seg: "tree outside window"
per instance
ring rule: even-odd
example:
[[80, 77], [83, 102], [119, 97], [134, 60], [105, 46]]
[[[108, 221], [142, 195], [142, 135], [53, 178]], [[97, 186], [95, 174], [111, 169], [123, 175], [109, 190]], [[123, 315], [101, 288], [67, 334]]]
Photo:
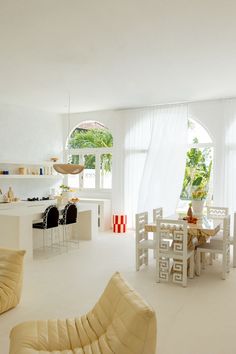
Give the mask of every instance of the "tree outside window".
[[208, 199], [212, 199], [212, 174], [213, 152], [213, 148], [212, 141], [209, 135], [205, 129], [199, 124], [192, 120], [188, 120], [188, 138], [189, 148], [187, 152], [186, 161], [185, 173], [184, 178], [180, 199], [185, 200], [190, 200], [194, 197], [197, 198], [199, 193], [199, 199], [204, 199], [208, 194]]
[[84, 164], [85, 167], [83, 177], [82, 188], [111, 188], [112, 176], [112, 156], [111, 149], [113, 145], [113, 137], [109, 130], [99, 122], [89, 121], [80, 124], [72, 133], [68, 142], [68, 147], [70, 151], [69, 162], [77, 164], [78, 163]]

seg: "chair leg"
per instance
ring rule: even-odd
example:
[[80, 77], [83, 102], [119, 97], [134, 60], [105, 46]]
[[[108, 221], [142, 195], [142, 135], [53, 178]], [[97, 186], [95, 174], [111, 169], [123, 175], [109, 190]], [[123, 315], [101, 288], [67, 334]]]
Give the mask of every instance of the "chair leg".
[[201, 268], [201, 251], [200, 253], [199, 249], [197, 249], [196, 254], [196, 273], [199, 277], [200, 276]]
[[190, 264], [189, 275], [192, 280], [194, 277], [194, 252], [190, 258]]
[[236, 268], [236, 241], [234, 241], [233, 246], [233, 267]]

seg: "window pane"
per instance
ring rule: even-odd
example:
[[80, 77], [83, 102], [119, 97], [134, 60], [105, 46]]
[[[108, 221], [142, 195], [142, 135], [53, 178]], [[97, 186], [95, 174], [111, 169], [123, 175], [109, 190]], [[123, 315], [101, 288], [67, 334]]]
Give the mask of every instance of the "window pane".
[[100, 188], [105, 188], [109, 189], [112, 188], [112, 155], [110, 154], [102, 154], [100, 157]]
[[87, 154], [89, 155], [84, 155], [84, 165], [85, 167], [83, 173], [83, 187], [86, 188], [95, 188], [96, 171], [95, 170], [95, 155], [93, 155]]
[[94, 121], [85, 121], [80, 123], [71, 134], [68, 141], [68, 147], [73, 148], [96, 148], [113, 147], [113, 139], [112, 135], [106, 127], [101, 123]]
[[75, 164], [80, 164], [80, 160], [79, 155], [71, 155], [70, 158], [70, 163]]
[[[68, 178], [68, 186], [72, 188], [79, 188], [79, 175], [70, 175], [69, 173]], [[80, 155], [70, 155], [68, 161], [70, 162], [68, 163], [76, 164], [80, 164], [81, 162], [79, 156]]]
[[213, 148], [209, 147], [207, 148], [192, 148], [188, 150], [187, 155], [185, 173], [183, 185], [181, 195], [181, 199], [190, 200], [192, 199], [192, 193], [197, 191], [202, 193], [206, 191], [208, 200], [212, 198], [212, 170], [213, 152]]

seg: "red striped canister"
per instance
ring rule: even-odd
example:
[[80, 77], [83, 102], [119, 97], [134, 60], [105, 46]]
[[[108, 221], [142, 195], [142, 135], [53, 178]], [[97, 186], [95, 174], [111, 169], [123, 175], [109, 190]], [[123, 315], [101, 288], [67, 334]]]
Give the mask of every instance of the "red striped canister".
[[126, 232], [127, 216], [128, 215], [113, 215], [113, 232], [116, 233], [124, 233]]

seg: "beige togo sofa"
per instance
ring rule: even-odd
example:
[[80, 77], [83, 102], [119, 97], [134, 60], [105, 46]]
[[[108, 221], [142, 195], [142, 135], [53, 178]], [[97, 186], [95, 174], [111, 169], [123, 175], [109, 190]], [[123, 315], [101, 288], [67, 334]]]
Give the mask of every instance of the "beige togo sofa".
[[23, 272], [23, 262], [25, 251], [18, 250], [4, 249], [0, 248], [0, 314], [14, 307], [18, 304], [20, 300], [22, 284]]
[[155, 354], [156, 342], [156, 320], [155, 313], [150, 307], [126, 282], [119, 273], [115, 273], [109, 282], [104, 292], [99, 300], [92, 310], [84, 316], [73, 319], [59, 320], [31, 321], [20, 324], [13, 328], [10, 335], [10, 354], [47, 354], [51, 353], [56, 354], [134, 354]]

